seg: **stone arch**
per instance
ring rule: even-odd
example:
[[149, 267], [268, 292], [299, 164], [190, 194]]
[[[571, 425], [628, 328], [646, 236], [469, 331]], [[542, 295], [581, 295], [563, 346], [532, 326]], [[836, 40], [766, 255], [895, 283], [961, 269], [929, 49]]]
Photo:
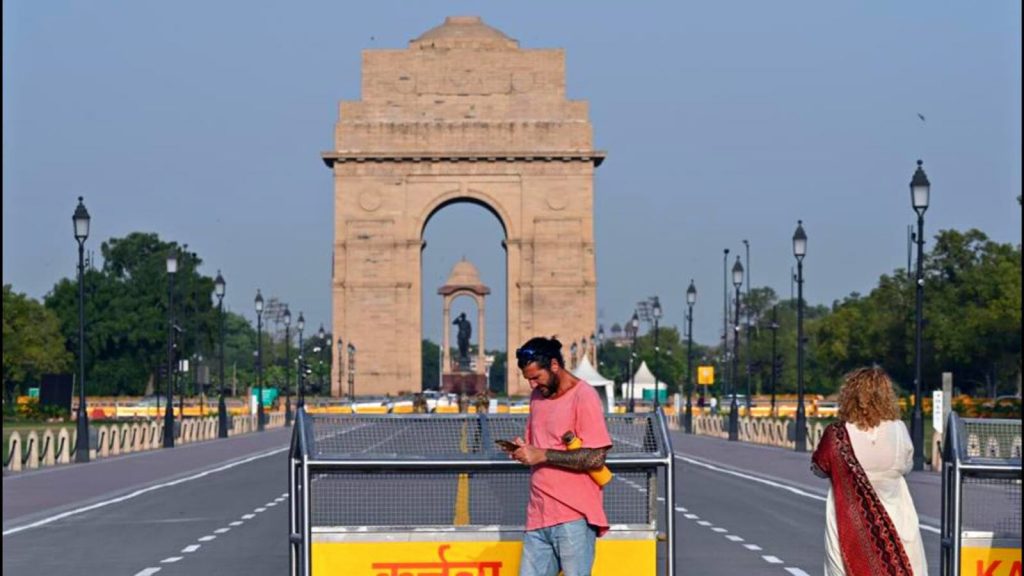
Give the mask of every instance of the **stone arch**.
[[[340, 396], [352, 370], [355, 395], [418, 390], [422, 382], [421, 354], [423, 294], [422, 263], [423, 233], [432, 216], [451, 203], [470, 202], [488, 209], [503, 226], [506, 261], [506, 342], [510, 348], [534, 335], [589, 334], [596, 330], [596, 268], [593, 231], [593, 174], [605, 155], [593, 147], [587, 102], [568, 100], [565, 88], [565, 51], [558, 49], [519, 49], [519, 43], [474, 17], [451, 18], [413, 41], [407, 50], [366, 50], [363, 55], [361, 100], [340, 103], [332, 150], [320, 155], [334, 175], [334, 228], [332, 282], [332, 335], [354, 346], [359, 360], [356, 369], [348, 346], [338, 353], [331, 377], [331, 395]], [[512, 395], [529, 392], [526, 383], [511, 369], [505, 385]]]

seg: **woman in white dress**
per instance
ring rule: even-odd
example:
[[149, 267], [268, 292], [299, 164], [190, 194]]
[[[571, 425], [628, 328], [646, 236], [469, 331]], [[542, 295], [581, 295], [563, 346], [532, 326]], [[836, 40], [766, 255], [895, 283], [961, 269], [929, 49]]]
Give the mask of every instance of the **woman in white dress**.
[[904, 477], [912, 468], [913, 446], [906, 427], [899, 417], [899, 410], [891, 380], [880, 367], [859, 369], [847, 374], [840, 392], [839, 421], [829, 426], [813, 456], [812, 471], [831, 480], [827, 503], [825, 576], [854, 576], [884, 574], [912, 576], [927, 576], [927, 566], [916, 511]]

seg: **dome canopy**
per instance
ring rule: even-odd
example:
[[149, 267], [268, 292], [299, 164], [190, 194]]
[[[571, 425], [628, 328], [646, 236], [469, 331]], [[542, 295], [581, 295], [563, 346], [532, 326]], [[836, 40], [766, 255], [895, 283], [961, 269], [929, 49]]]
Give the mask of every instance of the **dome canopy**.
[[446, 18], [443, 24], [429, 30], [410, 42], [410, 47], [423, 49], [432, 48], [469, 48], [514, 49], [518, 48], [518, 42], [510, 38], [502, 32], [486, 24], [477, 16], [451, 16]]
[[489, 287], [483, 285], [477, 267], [464, 258], [455, 264], [444, 286], [439, 289], [438, 294], [447, 295], [460, 290], [468, 290], [478, 294], [485, 295], [490, 293]]

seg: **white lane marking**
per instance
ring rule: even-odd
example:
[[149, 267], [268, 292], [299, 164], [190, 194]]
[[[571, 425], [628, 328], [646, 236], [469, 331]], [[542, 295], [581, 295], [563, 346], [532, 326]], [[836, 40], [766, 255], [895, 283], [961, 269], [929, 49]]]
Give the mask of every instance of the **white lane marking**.
[[203, 542], [208, 542], [213, 540], [216, 539], [216, 535], [207, 535], [197, 539], [198, 541]]
[[183, 559], [183, 557], [179, 556], [175, 557], [171, 557], [161, 560], [161, 563], [168, 564], [177, 562]]
[[138, 572], [133, 576], [151, 576], [155, 574], [161, 570], [161, 567], [150, 567]]
[[282, 493], [281, 497], [283, 498], [287, 498], [289, 497], [289, 493], [287, 492], [283, 493]]
[[752, 551], [760, 551], [763, 549], [759, 546], [754, 544], [745, 544], [744, 547]]
[[656, 498], [658, 502], [664, 502], [665, 500], [665, 498], [660, 496]]
[[191, 553], [196, 551], [201, 548], [201, 545], [195, 544], [194, 545], [190, 545], [184, 548], [181, 552], [184, 553]]
[[221, 528], [214, 530], [215, 535], [216, 534], [222, 534], [226, 533], [230, 531], [230, 528], [224, 527], [225, 528]]
[[728, 530], [724, 528], [718, 527], [713, 527], [712, 530], [717, 533], [724, 533], [728, 532]]
[[240, 526], [244, 524], [244, 522], [240, 521], [234, 521], [230, 523], [229, 526], [234, 527]]
[[706, 527], [709, 527], [713, 524], [710, 522], [705, 520], [701, 520], [697, 522], [698, 525]]
[[273, 507], [277, 505], [279, 503], [275, 501], [272, 501], [265, 504], [265, 507]]
[[741, 537], [736, 535], [732, 535], [731, 534], [724, 536], [728, 539], [733, 542], [742, 542], [745, 540]]
[[243, 518], [241, 519], [247, 520], [255, 518], [255, 514], [246, 514], [240, 517]]
[[264, 507], [259, 507], [254, 510], [254, 512], [259, 513], [266, 511], [266, 508]]
[[694, 520], [699, 519], [699, 516], [695, 514], [689, 513], [685, 514], [684, 513], [684, 517], [688, 519]]
[[765, 555], [761, 557], [767, 562], [771, 564], [782, 564], [783, 562], [782, 560], [774, 556], [770, 555]]
[[201, 478], [286, 451], [290, 448], [281, 448], [259, 454], [190, 476], [144, 488], [119, 497], [71, 510], [42, 519], [35, 522], [3, 531], [2, 536], [10, 535], [49, 524], [62, 519], [132, 499], [157, 490], [170, 487]]
[[687, 509], [683, 507], [680, 506], [676, 507], [676, 510], [680, 512], [688, 512], [688, 509]]
[[785, 567], [785, 570], [794, 576], [810, 576], [809, 574], [801, 569], [793, 567]]
[[[677, 454], [676, 459], [717, 472], [731, 475], [748, 480], [781, 489], [797, 495], [802, 496], [823, 502], [827, 502], [827, 498], [795, 487], [751, 475], [720, 467]], [[941, 533], [939, 528], [921, 523], [919, 529], [937, 534]]]

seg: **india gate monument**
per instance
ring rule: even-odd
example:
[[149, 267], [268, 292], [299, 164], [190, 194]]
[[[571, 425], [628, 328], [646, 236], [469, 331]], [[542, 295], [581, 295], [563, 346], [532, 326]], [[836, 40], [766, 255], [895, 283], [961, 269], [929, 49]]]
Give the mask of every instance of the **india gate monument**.
[[[452, 17], [411, 41], [406, 49], [363, 51], [360, 101], [341, 101], [334, 131], [334, 149], [321, 155], [334, 174], [334, 225], [332, 291], [333, 334], [358, 347], [357, 395], [419, 391], [421, 386], [422, 307], [441, 304], [421, 301], [423, 233], [431, 216], [453, 203], [468, 202], [483, 206], [497, 217], [503, 227], [506, 262], [508, 372], [507, 387], [510, 396], [530, 392], [515, 366], [514, 348], [533, 335], [557, 336], [565, 343], [592, 333], [596, 323], [596, 280], [593, 223], [593, 177], [605, 154], [594, 149], [587, 102], [566, 99], [564, 50], [523, 48], [513, 39], [475, 17]], [[336, 396], [343, 394], [338, 362], [334, 363], [331, 392]]]

